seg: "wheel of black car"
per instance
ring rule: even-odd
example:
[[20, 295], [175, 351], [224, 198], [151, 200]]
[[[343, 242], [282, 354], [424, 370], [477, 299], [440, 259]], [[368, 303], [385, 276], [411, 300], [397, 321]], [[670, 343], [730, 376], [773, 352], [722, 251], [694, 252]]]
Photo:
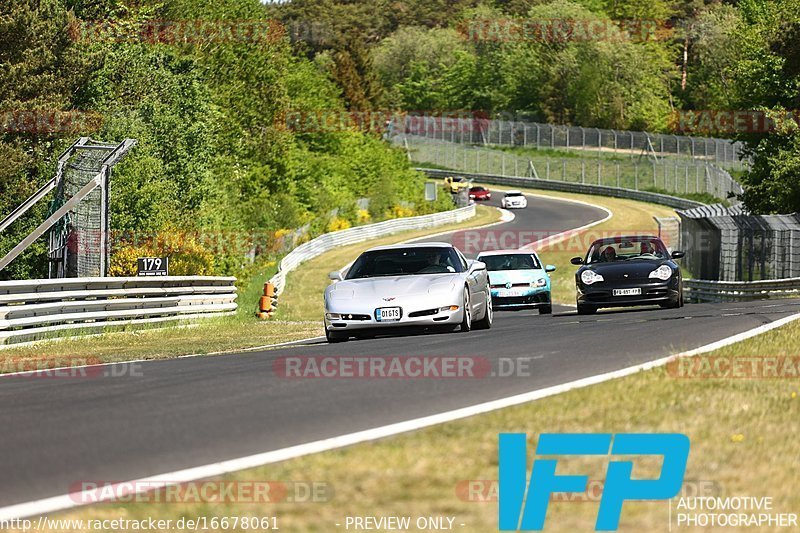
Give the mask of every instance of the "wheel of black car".
[[539, 308], [539, 314], [541, 315], [548, 314], [552, 314], [552, 305], [548, 305]]
[[493, 319], [493, 315], [492, 300], [490, 292], [487, 290], [486, 311], [483, 318], [475, 323], [475, 329], [490, 329], [492, 325]]
[[460, 329], [461, 332], [469, 332], [472, 328], [472, 320], [470, 306], [469, 296], [469, 292], [466, 286], [464, 290], [463, 303], [463, 316]]
[[332, 332], [326, 328], [325, 333], [326, 339], [328, 343], [333, 343], [344, 342], [348, 340], [348, 335], [342, 333]]
[[578, 304], [577, 307], [577, 313], [580, 315], [589, 315], [593, 314], [597, 312], [597, 308], [593, 306], [587, 305]]

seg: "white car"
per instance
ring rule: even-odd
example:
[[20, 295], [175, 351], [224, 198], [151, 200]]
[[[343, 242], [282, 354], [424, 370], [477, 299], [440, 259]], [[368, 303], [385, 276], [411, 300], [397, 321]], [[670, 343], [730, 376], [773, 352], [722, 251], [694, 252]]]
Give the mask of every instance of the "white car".
[[517, 190], [510, 190], [506, 191], [501, 203], [502, 208], [507, 209], [512, 209], [517, 208], [521, 209], [527, 207], [527, 198], [521, 191]]
[[468, 261], [460, 251], [448, 243], [419, 243], [376, 247], [362, 253], [344, 275], [339, 271], [330, 272], [329, 277], [334, 283], [327, 287], [324, 293], [324, 326], [328, 342], [346, 341], [352, 336], [370, 336], [393, 328], [412, 327], [428, 328], [440, 326], [465, 331], [491, 328], [493, 316], [488, 274], [484, 262]]

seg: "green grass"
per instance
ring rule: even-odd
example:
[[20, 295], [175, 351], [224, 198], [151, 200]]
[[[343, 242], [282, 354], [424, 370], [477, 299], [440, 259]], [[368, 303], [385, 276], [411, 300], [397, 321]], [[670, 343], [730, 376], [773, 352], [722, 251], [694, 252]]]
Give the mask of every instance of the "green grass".
[[361, 252], [370, 247], [397, 243], [436, 233], [481, 226], [498, 221], [500, 216], [498, 209], [478, 205], [476, 216], [464, 223], [447, 225], [434, 228], [400, 233], [336, 249], [320, 256], [305, 263], [288, 277], [286, 289], [279, 300], [278, 317], [288, 320], [321, 320], [323, 312], [322, 293], [329, 282], [328, 273], [343, 267], [355, 259]]
[[207, 319], [191, 324], [175, 321], [169, 324], [184, 327], [162, 327], [141, 330], [131, 326], [108, 328], [103, 334], [40, 342], [32, 345], [0, 349], [0, 373], [97, 363], [173, 358], [181, 356], [228, 352], [323, 335], [321, 316], [322, 292], [329, 282], [327, 276], [330, 270], [344, 266], [366, 247], [401, 241], [441, 232], [486, 224], [499, 219], [499, 210], [479, 206], [477, 216], [462, 223], [421, 230], [401, 232], [394, 235], [334, 250], [304, 264], [288, 276], [287, 291], [281, 296], [278, 316], [265, 322], [254, 318], [258, 302], [263, 290], [263, 285], [277, 270], [276, 260], [256, 266], [250, 279], [240, 287], [239, 308], [235, 315]]
[[588, 157], [584, 151], [556, 150], [540, 150], [516, 147], [494, 147], [490, 149], [470, 150], [459, 144], [416, 143], [411, 146], [412, 157], [418, 166], [488, 174], [530, 176], [528, 165], [532, 161], [539, 179], [642, 190], [658, 190], [675, 196], [706, 195], [706, 184], [704, 168], [691, 159], [665, 159], [662, 164], [653, 165], [651, 161], [645, 157], [616, 156], [598, 151], [603, 157]]
[[[523, 432], [533, 438], [543, 432], [677, 432], [689, 435], [692, 446], [685, 478], [716, 490], [712, 495], [772, 496], [775, 512], [798, 512], [800, 495], [795, 487], [800, 474], [794, 425], [800, 416], [800, 388], [797, 378], [784, 380], [710, 380], [676, 379], [664, 368], [659, 368], [545, 399], [393, 437], [226, 475], [225, 480], [304, 480], [328, 483], [334, 498], [320, 503], [276, 503], [271, 505], [233, 504], [220, 505], [176, 504], [97, 505], [65, 513], [66, 518], [176, 518], [182, 516], [279, 516], [281, 530], [292, 532], [334, 532], [345, 516], [377, 515], [454, 516], [465, 532], [497, 531], [497, 502], [476, 503], [460, 497], [456, 489], [466, 480], [497, 480], [497, 436], [499, 432]], [[797, 355], [800, 344], [800, 322], [796, 322], [705, 356]], [[627, 502], [620, 521], [620, 532], [668, 531], [668, 507], [665, 502]], [[593, 531], [598, 504], [560, 502], [549, 506], [546, 531]], [[603, 479], [607, 458], [560, 458], [560, 472], [588, 474], [590, 479]], [[636, 477], [657, 476], [660, 461], [637, 462]], [[702, 531], [698, 528], [680, 528], [684, 531]]]

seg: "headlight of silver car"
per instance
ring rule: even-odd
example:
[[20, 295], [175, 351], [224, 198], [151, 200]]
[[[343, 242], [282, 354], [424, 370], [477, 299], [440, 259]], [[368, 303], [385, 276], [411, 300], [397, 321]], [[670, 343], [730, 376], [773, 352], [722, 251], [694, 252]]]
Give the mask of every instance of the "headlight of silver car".
[[530, 286], [535, 288], [536, 287], [544, 287], [546, 284], [546, 280], [543, 278], [538, 279], [538, 280], [530, 282]]
[[673, 274], [672, 268], [667, 265], [662, 265], [655, 270], [649, 273], [649, 278], [661, 279], [659, 280], [665, 281], [669, 279]]
[[603, 276], [591, 270], [586, 270], [582, 272], [581, 277], [582, 282], [587, 285], [590, 285], [594, 283], [604, 281]]

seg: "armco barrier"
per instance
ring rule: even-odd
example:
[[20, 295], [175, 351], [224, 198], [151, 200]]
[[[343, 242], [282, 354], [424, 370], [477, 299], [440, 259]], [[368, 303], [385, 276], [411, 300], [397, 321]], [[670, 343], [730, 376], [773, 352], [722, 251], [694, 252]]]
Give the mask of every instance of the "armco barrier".
[[77, 330], [101, 330], [105, 327], [182, 320], [230, 314], [237, 310], [235, 277], [186, 276], [177, 277], [66, 278], [49, 280], [0, 281], [0, 345], [69, 335]]
[[469, 173], [434, 169], [418, 168], [417, 170], [426, 173], [429, 177], [438, 178], [455, 175], [461, 176], [485, 183], [518, 187], [526, 187], [547, 190], [623, 198], [659, 204], [678, 209], [688, 209], [702, 206], [702, 203], [687, 199], [663, 194], [606, 186], [548, 180], [526, 177], [513, 177], [487, 174]]
[[276, 293], [280, 294], [285, 286], [286, 275], [302, 263], [332, 249], [403, 231], [435, 227], [463, 221], [473, 217], [476, 212], [475, 204], [466, 207], [455, 209], [449, 211], [413, 217], [394, 219], [324, 234], [299, 246], [282, 259], [278, 273], [269, 280], [276, 286]]
[[734, 281], [684, 280], [684, 293], [687, 300], [696, 303], [737, 301], [763, 299], [778, 297], [796, 296], [800, 295], [800, 278], [787, 278], [789, 279], [768, 280], [745, 282]]

